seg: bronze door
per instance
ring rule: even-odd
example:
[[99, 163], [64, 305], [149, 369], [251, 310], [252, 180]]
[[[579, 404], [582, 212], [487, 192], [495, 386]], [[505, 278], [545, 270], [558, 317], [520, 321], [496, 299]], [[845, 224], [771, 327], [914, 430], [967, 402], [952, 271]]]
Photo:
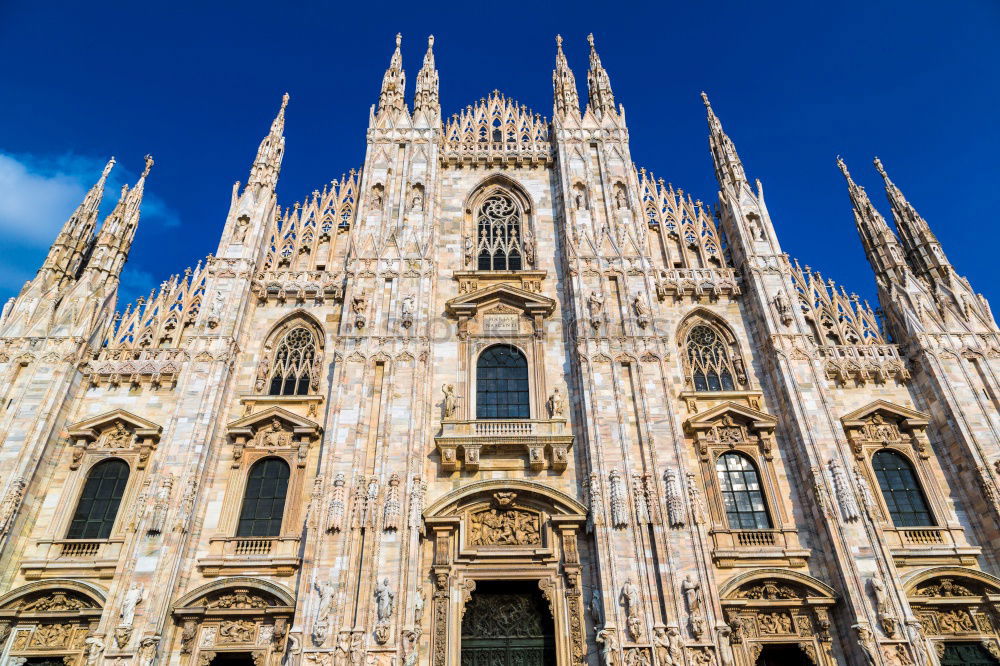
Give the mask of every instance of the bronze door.
[[461, 649], [461, 666], [550, 666], [556, 663], [553, 625], [549, 611], [538, 590], [515, 582], [501, 584], [480, 583], [467, 605], [462, 624]]
[[998, 662], [980, 643], [946, 643], [940, 661], [941, 666], [996, 666]]

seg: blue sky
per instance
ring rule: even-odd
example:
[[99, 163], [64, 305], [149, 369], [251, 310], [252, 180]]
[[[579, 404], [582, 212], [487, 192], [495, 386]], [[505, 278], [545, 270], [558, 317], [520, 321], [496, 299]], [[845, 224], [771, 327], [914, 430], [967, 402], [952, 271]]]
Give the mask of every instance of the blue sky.
[[626, 108], [635, 162], [705, 201], [716, 200], [700, 90], [706, 90], [753, 178], [760, 178], [784, 251], [866, 297], [874, 296], [873, 280], [860, 248], [836, 155], [840, 154], [885, 214], [889, 211], [871, 158], [879, 155], [893, 178], [935, 229], [955, 266], [998, 306], [1000, 295], [995, 276], [998, 193], [1000, 129], [994, 119], [1000, 100], [1000, 2], [989, 0], [951, 2], [685, 2], [641, 4], [440, 3], [432, 10], [372, 3], [31, 2], [4, 0], [0, 5], [0, 179], [0, 298], [6, 299], [33, 275], [59, 228], [111, 154], [119, 160], [104, 208], [112, 205], [120, 182], [133, 182], [148, 152], [156, 159], [132, 256], [123, 275], [123, 298], [132, 299], [215, 250], [234, 180], [245, 180], [252, 159], [285, 90], [291, 93], [279, 200], [288, 206], [363, 161], [368, 108], [375, 101], [397, 30], [402, 33], [409, 100], [428, 34], [434, 33], [444, 112], [449, 115], [496, 88], [550, 117], [555, 33], [561, 33], [582, 94], [586, 96], [587, 33], [592, 31], [618, 100]]

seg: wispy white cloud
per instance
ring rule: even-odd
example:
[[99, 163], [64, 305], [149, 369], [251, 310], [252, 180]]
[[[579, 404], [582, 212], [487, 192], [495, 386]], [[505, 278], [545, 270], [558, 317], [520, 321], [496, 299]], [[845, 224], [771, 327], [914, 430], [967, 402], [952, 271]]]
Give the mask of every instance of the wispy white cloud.
[[[62, 226], [99, 176], [106, 162], [106, 158], [68, 154], [53, 156], [6, 153], [0, 150], [0, 232], [6, 240], [5, 249], [0, 255], [0, 294], [14, 294], [37, 269]], [[147, 189], [142, 206], [141, 215], [143, 222], [163, 227], [174, 227], [181, 223], [176, 212], [161, 199]], [[122, 183], [133, 185], [139, 173], [119, 161], [109, 178], [100, 210], [102, 219], [114, 208]], [[123, 275], [137, 290], [142, 279], [128, 278], [127, 273], [144, 273], [131, 267]], [[145, 282], [153, 283], [147, 273]], [[141, 160], [135, 165], [141, 168]]]

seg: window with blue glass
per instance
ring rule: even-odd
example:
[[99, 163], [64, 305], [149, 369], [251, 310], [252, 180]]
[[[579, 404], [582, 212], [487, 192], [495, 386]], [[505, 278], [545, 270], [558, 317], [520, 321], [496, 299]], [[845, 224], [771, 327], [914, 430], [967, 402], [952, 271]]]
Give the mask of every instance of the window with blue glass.
[[875, 453], [872, 459], [872, 465], [890, 515], [896, 527], [915, 527], [932, 526], [934, 523], [924, 494], [911, 464], [905, 457], [891, 450], [882, 450]]
[[716, 469], [724, 506], [730, 528], [739, 530], [770, 529], [772, 525], [768, 512], [757, 469], [749, 458], [739, 453], [729, 452], [717, 458]]
[[90, 470], [67, 534], [67, 539], [108, 539], [111, 533], [129, 477], [129, 467], [124, 461], [115, 458], [98, 463]]
[[521, 351], [511, 345], [496, 345], [485, 350], [478, 359], [476, 381], [476, 419], [530, 419], [528, 366], [526, 358]]
[[278, 458], [266, 458], [254, 464], [250, 471], [245, 489], [242, 508], [237, 531], [237, 537], [271, 537], [280, 535], [290, 473], [289, 465], [283, 460]]

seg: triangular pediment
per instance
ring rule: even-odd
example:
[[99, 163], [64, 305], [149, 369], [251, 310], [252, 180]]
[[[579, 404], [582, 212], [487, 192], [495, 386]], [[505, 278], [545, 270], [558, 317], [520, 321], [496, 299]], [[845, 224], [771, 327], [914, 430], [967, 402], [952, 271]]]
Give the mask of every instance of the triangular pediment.
[[510, 284], [501, 283], [488, 286], [459, 296], [450, 300], [446, 304], [446, 309], [450, 314], [470, 316], [474, 315], [480, 308], [498, 303], [514, 307], [524, 312], [539, 313], [546, 316], [553, 312], [556, 304], [554, 299], [524, 289]]
[[777, 424], [777, 420], [774, 416], [732, 401], [727, 401], [691, 416], [686, 422], [686, 426], [694, 430], [711, 427], [728, 416], [735, 422], [749, 425], [758, 430], [773, 430]]
[[229, 423], [227, 429], [231, 434], [235, 431], [254, 431], [277, 420], [285, 427], [296, 432], [318, 434], [321, 429], [319, 425], [310, 419], [305, 418], [279, 406], [273, 406], [258, 412], [244, 417]]
[[152, 422], [124, 410], [119, 409], [95, 416], [71, 425], [66, 428], [71, 437], [82, 437], [93, 436], [107, 426], [117, 423], [121, 423], [139, 434], [153, 434], [157, 435], [162, 431], [162, 427]]
[[877, 400], [847, 414], [840, 418], [844, 426], [860, 426], [875, 413], [881, 413], [895, 421], [902, 421], [908, 426], [927, 426], [930, 417], [924, 413], [883, 400]]

